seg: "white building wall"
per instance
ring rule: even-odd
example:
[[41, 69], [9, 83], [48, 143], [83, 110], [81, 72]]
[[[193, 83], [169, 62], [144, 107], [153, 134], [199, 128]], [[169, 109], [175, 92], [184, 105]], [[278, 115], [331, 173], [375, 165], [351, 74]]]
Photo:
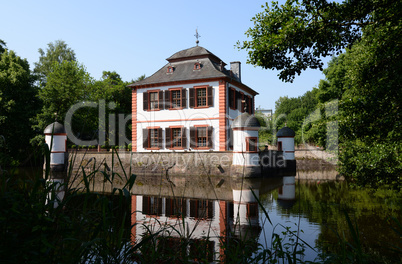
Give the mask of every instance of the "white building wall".
[[295, 155], [294, 138], [292, 137], [278, 137], [278, 142], [282, 142], [282, 148], [284, 155], [284, 159], [287, 160], [293, 160], [295, 159]]
[[56, 151], [60, 151], [65, 152], [66, 150], [66, 144], [67, 136], [65, 135], [53, 135], [53, 142], [52, 142], [51, 142], [52, 138], [52, 135], [46, 135], [45, 137], [45, 141], [47, 145], [48, 143], [49, 149], [51, 144], [52, 143], [52, 147], [51, 151], [53, 152]]
[[233, 133], [233, 151], [246, 151], [246, 138], [249, 137], [258, 137], [258, 131], [256, 130], [234, 130]]
[[53, 135], [53, 143], [52, 140], [52, 135], [45, 135], [45, 140], [46, 144], [50, 147], [52, 145], [50, 156], [50, 164], [54, 165], [57, 164], [64, 164], [65, 159], [66, 145], [67, 136], [65, 135]]
[[[162, 128], [163, 148], [155, 151], [172, 151], [166, 148], [165, 143], [165, 128], [172, 126], [183, 126], [187, 128], [187, 150], [190, 146], [190, 132], [189, 128], [196, 125], [207, 125], [213, 127], [213, 136], [212, 140], [213, 144], [212, 150], [219, 151], [219, 82], [215, 82], [193, 83], [192, 84], [174, 85], [140, 89], [137, 90], [137, 152], [148, 151], [152, 151], [143, 148], [143, 129], [150, 127], [158, 127]], [[143, 111], [143, 93], [152, 90], [159, 90], [164, 91], [171, 88], [179, 88], [186, 89], [186, 107], [179, 110], [171, 110], [167, 109], [156, 111]], [[213, 106], [206, 108], [189, 108], [189, 89], [198, 86], [203, 86], [205, 85], [213, 87]], [[208, 150], [199, 150], [202, 151], [210, 151]]]
[[[247, 204], [252, 203], [256, 203], [257, 201], [251, 190], [233, 190], [234, 212], [234, 222], [238, 224], [243, 225], [250, 224], [251, 219], [248, 218], [247, 213]], [[259, 198], [259, 190], [253, 190], [257, 198], [258, 196]], [[251, 224], [255, 224], [257, 223], [251, 222]], [[258, 219], [257, 222], [258, 224]]]
[[[233, 133], [233, 152], [234, 150], [233, 157], [233, 165], [257, 166], [259, 166], [259, 157], [258, 153], [252, 153], [246, 152], [246, 138], [249, 137], [257, 137], [258, 139], [258, 131], [254, 130], [234, 130]], [[238, 152], [242, 152], [243, 153], [238, 153]]]
[[[236, 110], [231, 109], [228, 107], [229, 110], [228, 111], [229, 119], [232, 121], [238, 116], [242, 114], [242, 112], [240, 110], [241, 105], [239, 104]], [[252, 97], [253, 97], [253, 95], [249, 93], [248, 93], [236, 86], [232, 84], [229, 84], [228, 86], [229, 88], [233, 88], [237, 91], [243, 92], [245, 96], [246, 95]], [[229, 94], [227, 91], [227, 102], [229, 102]]]
[[283, 179], [282, 194], [278, 194], [278, 199], [287, 200], [295, 200], [295, 176], [284, 176]]

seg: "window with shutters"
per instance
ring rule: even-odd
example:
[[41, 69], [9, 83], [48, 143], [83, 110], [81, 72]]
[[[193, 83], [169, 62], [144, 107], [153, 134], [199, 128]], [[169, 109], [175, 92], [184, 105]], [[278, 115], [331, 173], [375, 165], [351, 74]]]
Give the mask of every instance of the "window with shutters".
[[212, 107], [213, 105], [213, 100], [212, 87], [205, 86], [202, 86], [198, 87], [190, 88], [189, 93], [190, 108], [201, 108]]
[[246, 137], [246, 151], [251, 152], [257, 152], [258, 150], [258, 144], [257, 137]]
[[229, 88], [229, 107], [234, 110], [238, 109], [237, 108], [236, 99], [236, 92], [234, 88]]
[[165, 216], [170, 217], [183, 217], [187, 216], [187, 212], [186, 199], [180, 198], [166, 198], [165, 207], [166, 205]]
[[166, 133], [166, 147], [172, 149], [182, 149], [187, 148], [187, 145], [186, 130], [184, 127], [180, 126], [172, 126], [165, 129]]
[[149, 94], [150, 110], [159, 109], [159, 102], [158, 93], [156, 92], [150, 92]]
[[181, 132], [182, 132], [181, 128], [172, 128], [172, 146], [173, 148], [178, 147], [182, 147], [182, 136]]
[[248, 112], [250, 115], [253, 114], [253, 108], [254, 110], [253, 103], [253, 98], [251, 96], [247, 96], [248, 100], [247, 104], [248, 106]]
[[191, 146], [189, 147], [196, 149], [208, 149], [212, 148], [212, 128], [211, 126], [203, 125], [197, 125], [195, 126], [190, 128], [190, 142]]
[[205, 88], [198, 88], [200, 89], [196, 89], [196, 98], [197, 107], [200, 107], [207, 106], [207, 89]]
[[197, 130], [197, 146], [202, 148], [203, 147], [207, 147], [207, 127], [198, 127]]
[[199, 199], [201, 200], [190, 200], [190, 217], [191, 217], [199, 219], [209, 219], [213, 218], [213, 202], [210, 200], [203, 200]]
[[173, 110], [177, 109], [181, 109], [185, 108], [187, 104], [186, 99], [186, 89], [184, 88], [169, 88], [171, 89], [165, 91], [165, 109]]
[[148, 196], [143, 196], [142, 206], [143, 206], [142, 210], [143, 214], [149, 215], [158, 216], [162, 215], [162, 198], [158, 197]]
[[240, 92], [240, 96], [241, 100], [240, 98], [241, 102], [240, 106], [240, 110], [243, 114], [246, 110], [245, 109], [246, 104], [245, 97], [243, 92]]
[[149, 131], [150, 147], [151, 148], [157, 148], [159, 147], [158, 142], [159, 142], [158, 135], [158, 129], [150, 129]]
[[143, 129], [143, 148], [146, 149], [158, 149], [162, 148], [162, 129], [159, 127], [149, 127], [145, 129]]
[[163, 108], [163, 91], [158, 90], [154, 90], [152, 91], [148, 91], [143, 93], [143, 110], [145, 111], [149, 111], [162, 110]]
[[171, 107], [173, 108], [177, 108], [181, 107], [181, 90], [175, 90], [171, 91], [171, 98], [172, 96], [171, 103]]

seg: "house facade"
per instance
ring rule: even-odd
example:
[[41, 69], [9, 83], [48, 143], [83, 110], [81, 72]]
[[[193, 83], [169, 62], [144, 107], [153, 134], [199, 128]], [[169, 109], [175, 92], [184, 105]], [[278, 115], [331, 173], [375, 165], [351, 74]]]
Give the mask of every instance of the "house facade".
[[232, 123], [235, 118], [245, 112], [250, 114], [254, 114], [254, 98], [258, 93], [241, 82], [241, 68], [240, 62], [230, 62], [230, 71], [225, 68], [226, 64], [214, 54], [199, 45], [178, 52], [167, 58], [168, 63], [152, 75], [144, 80], [129, 85], [132, 89], [132, 151], [137, 152], [164, 151], [229, 151], [233, 149], [233, 134], [230, 128]]

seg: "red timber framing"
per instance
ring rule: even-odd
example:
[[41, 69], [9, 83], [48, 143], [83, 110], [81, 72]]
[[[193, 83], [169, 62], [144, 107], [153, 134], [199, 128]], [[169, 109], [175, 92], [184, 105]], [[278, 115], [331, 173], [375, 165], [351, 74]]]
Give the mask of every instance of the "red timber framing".
[[226, 151], [228, 150], [227, 145], [227, 121], [228, 123], [227, 116], [227, 111], [228, 106], [226, 102], [227, 92], [226, 83], [224, 80], [220, 80], [219, 83], [219, 151]]
[[135, 89], [132, 89], [132, 152], [136, 152], [137, 150], [137, 89], [133, 88]]

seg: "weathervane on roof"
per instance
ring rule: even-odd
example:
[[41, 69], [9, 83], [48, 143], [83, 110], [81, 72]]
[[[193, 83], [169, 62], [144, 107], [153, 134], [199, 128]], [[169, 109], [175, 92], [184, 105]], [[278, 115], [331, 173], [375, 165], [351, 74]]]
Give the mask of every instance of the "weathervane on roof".
[[198, 47], [199, 41], [198, 39], [201, 37], [198, 33], [198, 27], [196, 30], [196, 34], [193, 36], [195, 36], [197, 40], [196, 39], [196, 44]]

